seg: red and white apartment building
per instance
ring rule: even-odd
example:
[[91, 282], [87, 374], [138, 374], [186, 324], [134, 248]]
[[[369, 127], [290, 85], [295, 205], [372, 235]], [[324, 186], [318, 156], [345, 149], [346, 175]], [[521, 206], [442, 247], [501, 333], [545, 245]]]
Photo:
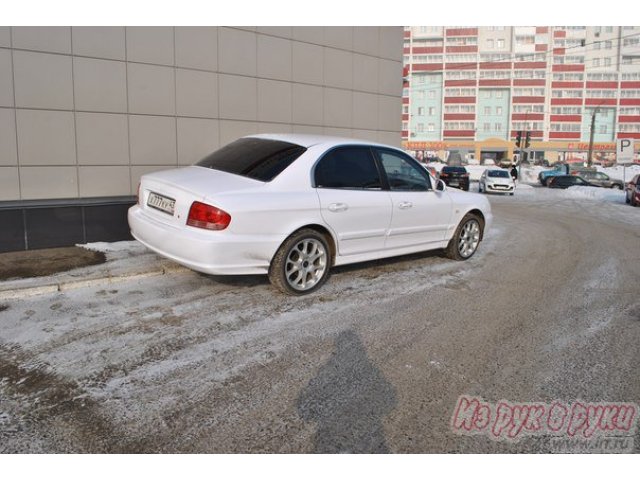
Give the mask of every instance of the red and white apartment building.
[[530, 131], [530, 155], [537, 158], [544, 157], [552, 161], [569, 157], [587, 158], [592, 118], [595, 122], [594, 151], [601, 157], [614, 155], [616, 138], [640, 138], [640, 27], [531, 26], [517, 27], [419, 27], [404, 27], [404, 81], [402, 123], [403, 147], [421, 154], [443, 156], [446, 151], [457, 150], [479, 158], [512, 158], [517, 131]]

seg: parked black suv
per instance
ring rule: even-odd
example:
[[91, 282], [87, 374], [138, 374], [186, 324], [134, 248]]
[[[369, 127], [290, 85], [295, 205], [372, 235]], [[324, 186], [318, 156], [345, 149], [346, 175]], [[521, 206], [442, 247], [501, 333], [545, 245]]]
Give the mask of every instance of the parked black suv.
[[439, 178], [444, 181], [445, 184], [449, 186], [462, 189], [469, 192], [469, 187], [470, 183], [469, 174], [465, 167], [457, 166], [444, 166], [441, 171]]

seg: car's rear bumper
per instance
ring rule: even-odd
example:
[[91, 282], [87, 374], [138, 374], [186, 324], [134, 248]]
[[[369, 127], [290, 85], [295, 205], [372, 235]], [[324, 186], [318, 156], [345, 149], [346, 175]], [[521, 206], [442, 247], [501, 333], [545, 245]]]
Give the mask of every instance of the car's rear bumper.
[[139, 206], [135, 205], [128, 210], [128, 219], [132, 236], [148, 248], [159, 254], [191, 269], [209, 274], [220, 275], [253, 274], [263, 274], [268, 272], [270, 260], [280, 244], [280, 240], [266, 236], [250, 236], [236, 235], [228, 231], [209, 231], [186, 226], [176, 227], [160, 222], [144, 212]]

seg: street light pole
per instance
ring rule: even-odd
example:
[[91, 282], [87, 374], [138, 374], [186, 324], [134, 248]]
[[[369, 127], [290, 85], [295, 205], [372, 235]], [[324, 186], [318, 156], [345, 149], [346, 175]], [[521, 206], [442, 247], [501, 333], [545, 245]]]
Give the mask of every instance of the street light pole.
[[587, 167], [591, 167], [592, 163], [593, 147], [594, 140], [595, 124], [596, 115], [599, 110], [599, 106], [593, 110], [591, 121], [590, 134], [589, 147], [587, 161]]

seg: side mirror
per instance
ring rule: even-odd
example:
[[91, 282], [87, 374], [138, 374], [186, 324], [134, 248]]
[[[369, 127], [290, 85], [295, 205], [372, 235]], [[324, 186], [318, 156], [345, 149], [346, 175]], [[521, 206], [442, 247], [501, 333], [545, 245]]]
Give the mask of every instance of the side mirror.
[[442, 180], [438, 180], [436, 187], [436, 190], [439, 191], [445, 191], [446, 189], [446, 185], [444, 181]]

